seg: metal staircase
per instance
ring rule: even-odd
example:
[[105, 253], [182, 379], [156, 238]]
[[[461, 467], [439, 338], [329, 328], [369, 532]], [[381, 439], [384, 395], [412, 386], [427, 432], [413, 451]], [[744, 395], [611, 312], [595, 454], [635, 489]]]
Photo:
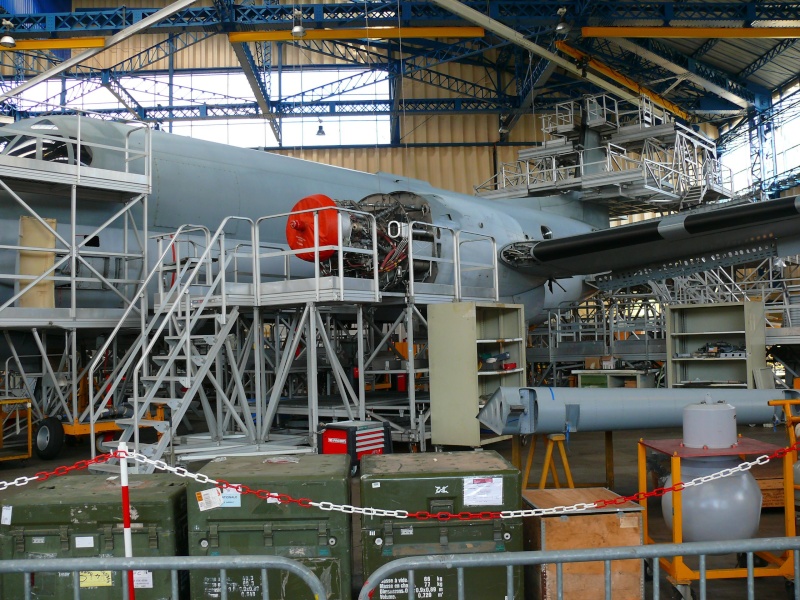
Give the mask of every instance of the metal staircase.
[[[252, 220], [232, 217], [222, 224], [213, 236], [203, 227], [186, 226], [174, 234], [158, 236], [159, 259], [145, 281], [144, 290], [157, 284], [153, 314], [148, 316], [140, 335], [114, 371], [94, 413], [106, 411], [119, 416], [114, 423], [122, 430], [118, 441], [132, 442], [135, 450], [158, 460], [174, 440], [179, 426], [194, 402], [199, 402], [212, 439], [220, 435], [220, 414], [209, 401], [205, 389], [212, 389], [216, 398], [225, 404], [225, 427], [232, 425], [254, 441], [256, 434], [243, 390], [228, 384], [227, 372], [236, 369], [229, 337], [239, 318], [239, 306], [254, 304], [253, 283], [228, 280], [232, 270], [243, 257], [252, 259], [252, 245], [245, 250], [226, 247], [224, 230], [231, 220], [244, 220], [253, 229]], [[124, 400], [108, 411], [116, 390], [129, 382]], [[140, 431], [147, 426], [157, 433], [156, 441], [141, 442]], [[227, 295], [234, 285], [237, 291], [236, 304], [229, 303]], [[113, 463], [100, 466], [99, 470], [114, 470], [118, 467]], [[112, 341], [111, 336], [106, 342], [106, 349]]]
[[790, 327], [795, 327], [800, 326], [800, 285], [786, 285], [785, 297], [787, 308], [785, 314], [788, 318], [789, 322], [783, 326]]

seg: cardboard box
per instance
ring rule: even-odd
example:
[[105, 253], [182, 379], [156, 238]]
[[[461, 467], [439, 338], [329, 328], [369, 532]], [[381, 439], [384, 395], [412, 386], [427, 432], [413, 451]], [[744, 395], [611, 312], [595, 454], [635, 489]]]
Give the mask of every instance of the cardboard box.
[[584, 370], [596, 370], [601, 368], [601, 357], [589, 357], [585, 358], [584, 365]]

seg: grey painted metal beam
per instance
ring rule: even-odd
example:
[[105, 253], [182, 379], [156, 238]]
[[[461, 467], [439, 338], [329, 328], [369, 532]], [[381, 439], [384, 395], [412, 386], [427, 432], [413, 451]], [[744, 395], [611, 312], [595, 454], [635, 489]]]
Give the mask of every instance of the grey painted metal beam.
[[245, 76], [249, 84], [259, 108], [264, 117], [269, 121], [271, 128], [279, 144], [282, 142], [281, 130], [277, 121], [276, 116], [273, 112], [266, 88], [259, 72], [251, 51], [246, 43], [231, 42], [231, 46], [239, 62]]
[[108, 71], [104, 71], [101, 78], [102, 86], [108, 90], [130, 113], [134, 119], [139, 119], [143, 118], [145, 111], [139, 102], [124, 88], [116, 77]]
[[756, 94], [742, 85], [732, 81], [732, 76], [718, 71], [689, 58], [666, 46], [651, 40], [641, 43], [635, 43], [623, 38], [613, 39], [614, 43], [620, 47], [676, 74], [682, 76], [709, 91], [743, 108], [748, 108], [757, 104]]
[[197, 0], [179, 0], [164, 8], [112, 36], [107, 39], [104, 48], [91, 48], [84, 51], [41, 74], [27, 81], [0, 95], [0, 102], [17, 96], [23, 92], [74, 67], [133, 36], [138, 34], [155, 24], [180, 11], [192, 5]]
[[575, 76], [586, 80], [624, 100], [634, 101], [638, 98], [625, 89], [591, 73], [583, 74], [581, 69], [569, 61], [539, 45], [529, 40], [522, 34], [494, 19], [490, 18], [486, 15], [465, 5], [458, 0], [432, 0], [433, 3], [517, 45], [553, 63]]

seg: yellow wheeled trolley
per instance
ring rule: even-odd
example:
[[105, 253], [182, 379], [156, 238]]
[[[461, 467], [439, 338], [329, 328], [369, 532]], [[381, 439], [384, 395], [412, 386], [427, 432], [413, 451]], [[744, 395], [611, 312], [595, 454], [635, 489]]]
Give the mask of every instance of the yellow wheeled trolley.
[[[715, 457], [738, 457], [744, 462], [749, 457], [774, 454], [781, 446], [739, 436], [737, 443], [729, 448], [692, 448], [684, 446], [682, 439], [640, 440], [638, 446], [638, 482], [640, 495], [648, 492], [647, 449], [670, 457], [672, 482], [681, 482], [681, 460], [686, 459], [699, 459]], [[691, 583], [701, 579], [701, 572], [688, 566], [682, 556], [662, 557], [659, 561], [670, 582], [686, 597]], [[753, 577], [783, 577], [790, 581], [794, 577], [793, 552], [787, 551], [780, 555], [764, 552], [756, 553], [766, 564], [753, 568]], [[786, 537], [794, 537], [796, 532], [794, 497], [793, 453], [789, 452], [782, 458], [784, 486], [784, 529]], [[680, 489], [672, 492], [673, 516], [672, 543], [683, 544], [683, 498]], [[743, 567], [730, 568], [706, 568], [705, 580], [748, 578], [748, 569]], [[639, 501], [643, 509], [643, 526], [645, 543], [651, 544], [656, 543], [650, 536], [648, 518], [648, 498], [644, 497]]]
[[32, 452], [31, 409], [31, 400], [27, 398], [2, 398], [0, 402], [0, 423], [2, 423], [2, 435], [0, 435], [0, 461], [31, 458]]

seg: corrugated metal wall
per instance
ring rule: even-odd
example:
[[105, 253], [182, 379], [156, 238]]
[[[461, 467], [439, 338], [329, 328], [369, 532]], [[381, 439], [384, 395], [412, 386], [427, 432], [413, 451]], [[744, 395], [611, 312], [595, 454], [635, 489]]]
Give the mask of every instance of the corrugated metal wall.
[[[329, 148], [291, 149], [275, 151], [281, 154], [358, 170], [373, 172], [381, 171], [428, 181], [437, 187], [469, 194], [474, 193], [474, 187], [486, 181], [495, 174], [495, 163], [514, 162], [518, 151], [522, 146], [472, 146], [468, 145], [498, 139], [497, 116], [481, 115], [451, 116], [439, 115], [428, 117], [412, 117], [400, 120], [403, 143], [412, 144], [467, 144], [462, 146], [446, 145], [426, 148], [412, 147], [389, 148], [383, 147], [348, 149]], [[533, 144], [534, 138], [532, 133], [531, 116], [524, 116], [512, 131], [510, 140]]]

